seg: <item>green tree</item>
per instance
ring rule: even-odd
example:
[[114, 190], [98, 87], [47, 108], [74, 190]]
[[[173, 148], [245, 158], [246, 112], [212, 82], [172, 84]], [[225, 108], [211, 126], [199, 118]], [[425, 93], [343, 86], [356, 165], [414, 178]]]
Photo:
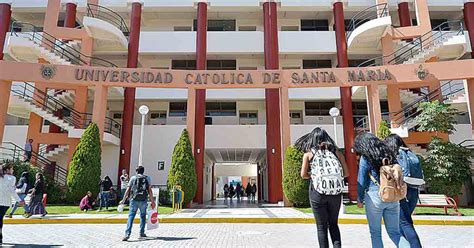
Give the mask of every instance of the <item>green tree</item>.
[[99, 189], [98, 185], [100, 181], [101, 169], [101, 144], [99, 131], [98, 127], [95, 123], [91, 123], [87, 128], [82, 136], [78, 145], [77, 146], [70, 163], [67, 179], [68, 193], [68, 199], [73, 202], [78, 202], [89, 190], [94, 194], [98, 193]]
[[438, 138], [434, 138], [429, 145], [427, 157], [423, 164], [424, 175], [427, 182], [429, 192], [443, 194], [450, 196], [455, 196], [461, 194], [462, 185], [471, 177], [470, 163], [470, 159], [473, 155], [471, 150], [465, 148], [459, 145], [444, 141]]
[[170, 167], [167, 183], [169, 191], [172, 190], [175, 185], [180, 185], [184, 193], [184, 205], [186, 205], [192, 201], [195, 195], [197, 188], [197, 178], [195, 168], [195, 160], [193, 155], [191, 143], [189, 137], [188, 131], [184, 129], [177, 143], [174, 148], [172, 156], [171, 169]]
[[378, 138], [383, 140], [384, 139], [391, 134], [390, 127], [389, 127], [387, 122], [385, 121], [381, 121], [378, 128], [377, 132], [377, 136]]
[[450, 134], [455, 131], [454, 124], [456, 123], [455, 116], [457, 110], [453, 108], [448, 104], [442, 103], [436, 100], [432, 102], [423, 102], [419, 104], [418, 109], [419, 114], [416, 118], [416, 122], [418, 125], [418, 130], [420, 131], [435, 132], [436, 134], [441, 133], [446, 133]]
[[285, 153], [285, 157], [283, 175], [283, 190], [286, 197], [295, 207], [305, 207], [309, 206], [308, 190], [309, 186], [309, 180], [302, 179], [300, 175], [302, 161], [304, 153], [293, 146], [287, 148]]

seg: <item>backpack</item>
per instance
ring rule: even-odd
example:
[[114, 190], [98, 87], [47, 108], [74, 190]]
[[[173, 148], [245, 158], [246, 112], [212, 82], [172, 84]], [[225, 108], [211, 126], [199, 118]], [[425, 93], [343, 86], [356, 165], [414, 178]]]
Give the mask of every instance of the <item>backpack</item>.
[[337, 195], [342, 193], [344, 185], [343, 178], [343, 171], [342, 166], [339, 160], [335, 154], [327, 149], [317, 150], [312, 150], [313, 156], [311, 163], [311, 177], [313, 186], [316, 191], [321, 194], [330, 195]]
[[369, 173], [370, 178], [375, 184], [379, 186], [379, 196], [383, 202], [397, 202], [406, 197], [407, 190], [407, 186], [403, 179], [403, 173], [400, 165], [396, 164], [391, 164], [389, 160], [386, 157], [382, 162], [383, 164], [380, 168], [380, 183]]
[[404, 174], [404, 180], [408, 185], [409, 187], [414, 188], [418, 188], [425, 184], [423, 171], [421, 165], [420, 160], [416, 154], [409, 150], [401, 148], [399, 151], [400, 163], [402, 167]]
[[143, 175], [138, 175], [137, 174], [136, 179], [132, 188], [132, 200], [139, 201], [146, 201], [148, 198], [148, 193], [149, 183], [147, 177]]

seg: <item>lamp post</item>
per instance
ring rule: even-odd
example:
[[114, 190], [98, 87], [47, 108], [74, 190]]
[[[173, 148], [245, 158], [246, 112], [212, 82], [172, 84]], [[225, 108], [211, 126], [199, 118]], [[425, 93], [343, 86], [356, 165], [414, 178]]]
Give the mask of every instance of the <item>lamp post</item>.
[[337, 134], [336, 119], [340, 114], [340, 112], [338, 108], [334, 107], [332, 107], [329, 111], [329, 113], [333, 118], [334, 137], [334, 139], [337, 147]]
[[138, 165], [141, 166], [142, 166], [143, 143], [144, 133], [144, 128], [145, 118], [149, 111], [149, 108], [145, 105], [143, 105], [139, 107], [139, 112], [142, 116], [141, 123], [140, 137], [139, 150], [139, 158]]

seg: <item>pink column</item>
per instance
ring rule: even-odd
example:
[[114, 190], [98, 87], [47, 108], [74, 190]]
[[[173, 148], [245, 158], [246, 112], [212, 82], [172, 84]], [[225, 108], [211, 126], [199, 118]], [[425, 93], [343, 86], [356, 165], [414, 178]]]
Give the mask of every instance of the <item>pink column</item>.
[[[11, 82], [0, 81], [0, 144], [3, 140], [4, 129], [6, 122], [6, 118], [8, 109], [9, 97], [10, 99]], [[0, 3], [0, 60], [3, 60], [4, 55], [3, 52], [7, 33], [9, 28], [11, 16], [11, 8], [10, 4], [4, 3]]]

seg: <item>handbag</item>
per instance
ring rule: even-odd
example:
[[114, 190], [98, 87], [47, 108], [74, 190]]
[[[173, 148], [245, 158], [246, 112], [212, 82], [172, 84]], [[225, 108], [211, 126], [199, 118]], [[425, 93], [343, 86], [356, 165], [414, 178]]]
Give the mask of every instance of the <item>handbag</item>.
[[147, 230], [150, 230], [157, 229], [159, 224], [159, 221], [157, 209], [156, 208], [154, 209], [150, 209], [147, 214], [148, 215], [147, 220]]

